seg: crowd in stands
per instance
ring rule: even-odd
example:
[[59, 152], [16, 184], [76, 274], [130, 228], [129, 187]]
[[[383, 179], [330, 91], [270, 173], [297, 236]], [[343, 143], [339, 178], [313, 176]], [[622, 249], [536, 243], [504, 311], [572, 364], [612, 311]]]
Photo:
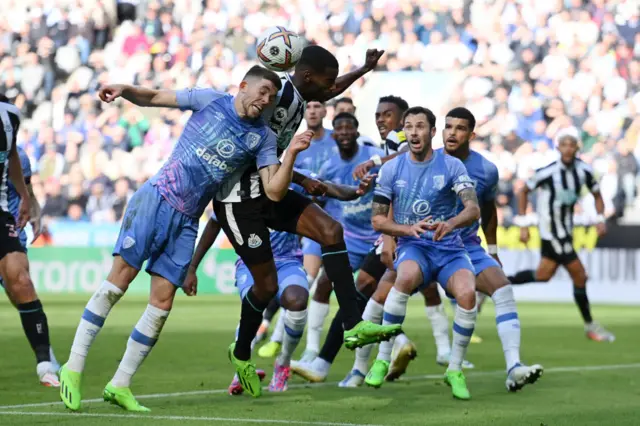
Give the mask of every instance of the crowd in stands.
[[[0, 19], [0, 91], [17, 104], [25, 118], [18, 138], [37, 172], [32, 181], [45, 215], [54, 220], [85, 221], [108, 223], [119, 221], [131, 193], [159, 168], [177, 140], [188, 113], [166, 110], [143, 110], [124, 102], [111, 105], [99, 103], [95, 92], [105, 83], [122, 83], [169, 89], [198, 86], [230, 91], [256, 61], [255, 40], [266, 26], [281, 24], [334, 52], [344, 73], [363, 64], [366, 48], [386, 49], [379, 71], [463, 71], [464, 79], [446, 106], [465, 105], [478, 117], [476, 146], [496, 161], [500, 169], [499, 199], [501, 218], [507, 224], [514, 213], [516, 193], [534, 168], [543, 166], [554, 158], [554, 140], [559, 131], [573, 126], [580, 133], [583, 159], [591, 164], [599, 177], [609, 216], [619, 216], [637, 201], [640, 148], [640, 39], [638, 3], [631, 0], [346, 0], [115, 0], [2, 0]], [[356, 99], [363, 79], [344, 94]], [[590, 215], [588, 198], [581, 214]]]

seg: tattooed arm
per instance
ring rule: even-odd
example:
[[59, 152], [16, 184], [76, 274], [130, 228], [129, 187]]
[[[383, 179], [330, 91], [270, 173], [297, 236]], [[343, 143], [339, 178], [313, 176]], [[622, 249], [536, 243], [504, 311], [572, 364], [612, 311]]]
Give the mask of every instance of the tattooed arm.
[[390, 208], [390, 200], [377, 194], [374, 198], [372, 210], [372, 222], [373, 228], [377, 231], [390, 236], [396, 236], [400, 237], [405, 236], [413, 236], [419, 239], [421, 234], [427, 231], [428, 227], [427, 223], [431, 218], [430, 216], [413, 225], [405, 225], [397, 224], [389, 214]]
[[457, 216], [453, 217], [450, 221], [454, 229], [467, 227], [471, 225], [476, 221], [480, 219], [480, 210], [475, 189], [471, 187], [463, 190], [458, 194], [464, 206], [464, 208]]

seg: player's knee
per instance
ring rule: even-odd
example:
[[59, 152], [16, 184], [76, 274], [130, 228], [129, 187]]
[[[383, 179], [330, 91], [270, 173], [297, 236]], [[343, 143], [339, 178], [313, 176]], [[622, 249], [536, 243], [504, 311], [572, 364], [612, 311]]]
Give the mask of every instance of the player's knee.
[[334, 220], [329, 223], [321, 227], [319, 231], [321, 241], [317, 241], [323, 246], [332, 245], [340, 243], [344, 241], [343, 229], [341, 224]]
[[139, 272], [137, 269], [125, 262], [121, 256], [114, 256], [114, 261], [111, 269], [107, 277], [107, 281], [111, 283], [120, 289], [125, 292], [130, 284], [135, 278]]
[[474, 288], [470, 286], [465, 286], [463, 287], [461, 286], [456, 289], [456, 293], [455, 298], [458, 305], [465, 309], [472, 310], [476, 305], [476, 292]]
[[305, 288], [297, 285], [293, 285], [286, 288], [282, 295], [281, 299], [281, 303], [284, 308], [289, 311], [298, 312], [303, 311], [307, 309], [309, 292]]
[[6, 280], [5, 284], [12, 300], [16, 303], [25, 303], [37, 299], [37, 295], [28, 271], [26, 268], [21, 268], [16, 271]]

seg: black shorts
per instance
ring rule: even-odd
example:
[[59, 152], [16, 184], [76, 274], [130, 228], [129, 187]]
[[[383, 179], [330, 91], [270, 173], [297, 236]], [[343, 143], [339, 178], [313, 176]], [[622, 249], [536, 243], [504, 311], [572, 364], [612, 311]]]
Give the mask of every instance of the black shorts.
[[566, 265], [578, 259], [578, 256], [573, 247], [573, 238], [567, 238], [560, 240], [541, 240], [541, 257], [550, 259], [561, 265]]
[[16, 228], [15, 219], [10, 213], [0, 210], [0, 260], [10, 253], [19, 252], [25, 253], [26, 249], [22, 245], [19, 238], [20, 231]]
[[367, 255], [364, 259], [360, 269], [361, 272], [364, 272], [371, 276], [377, 282], [379, 282], [385, 272], [387, 268], [381, 260], [381, 254], [378, 253], [377, 246], [374, 246]]
[[273, 202], [265, 196], [254, 199], [233, 203], [223, 203], [219, 201], [214, 201], [214, 211], [219, 222], [239, 257], [248, 265], [260, 264], [273, 259], [269, 235], [269, 229], [296, 234], [297, 223], [304, 210], [311, 204], [311, 200], [296, 192], [289, 190], [281, 202]]

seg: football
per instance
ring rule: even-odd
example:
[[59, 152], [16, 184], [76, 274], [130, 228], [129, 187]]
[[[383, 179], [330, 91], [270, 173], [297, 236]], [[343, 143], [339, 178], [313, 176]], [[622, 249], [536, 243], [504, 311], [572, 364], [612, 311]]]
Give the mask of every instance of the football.
[[257, 55], [262, 65], [271, 70], [282, 72], [290, 69], [296, 65], [301, 56], [304, 45], [303, 39], [297, 33], [290, 31], [286, 28], [281, 26], [275, 26], [266, 29], [257, 41]]

